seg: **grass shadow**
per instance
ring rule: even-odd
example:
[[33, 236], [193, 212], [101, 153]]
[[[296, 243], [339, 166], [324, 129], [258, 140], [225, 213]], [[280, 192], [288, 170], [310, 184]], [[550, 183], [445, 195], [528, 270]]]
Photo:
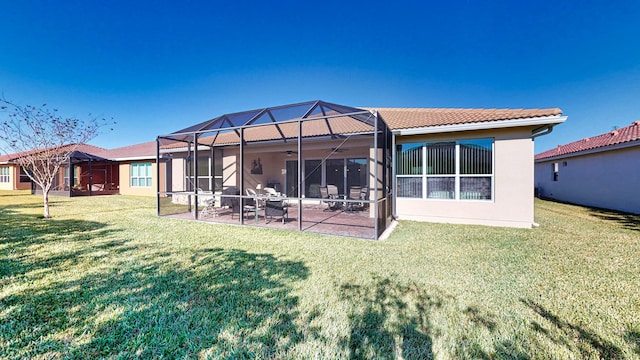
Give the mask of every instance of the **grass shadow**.
[[532, 325], [533, 330], [543, 335], [556, 343], [570, 348], [576, 346], [582, 357], [587, 358], [595, 355], [600, 358], [611, 359], [622, 359], [624, 356], [622, 350], [614, 344], [595, 333], [578, 325], [572, 324], [560, 318], [541, 305], [529, 300], [521, 299], [521, 302], [537, 314], [545, 319], [555, 326], [565, 337], [557, 338], [553, 336], [551, 331], [537, 322]]
[[344, 284], [340, 287], [342, 299], [350, 303], [353, 308], [349, 315], [350, 333], [343, 345], [348, 348], [349, 358], [354, 359], [367, 359], [371, 358], [390, 359], [401, 357], [407, 359], [428, 359], [433, 358], [433, 328], [430, 318], [430, 311], [441, 306], [443, 300], [441, 296], [433, 296], [414, 284], [404, 285], [389, 278], [374, 277], [372, 286]]
[[628, 329], [625, 333], [624, 339], [630, 346], [636, 354], [640, 356], [640, 330], [634, 329]]
[[[82, 260], [81, 256], [88, 256], [92, 253], [99, 252], [107, 248], [113, 252], [115, 247], [122, 248], [125, 241], [121, 240], [106, 242], [102, 241], [117, 230], [108, 228], [105, 223], [92, 221], [47, 219], [31, 214], [25, 214], [4, 208], [0, 208], [0, 216], [4, 220], [0, 229], [0, 280], [24, 274], [30, 271], [42, 270], [53, 271], [62, 265], [70, 266]], [[37, 252], [33, 249], [47, 249]]]
[[597, 208], [589, 208], [591, 215], [605, 221], [617, 223], [625, 229], [637, 231], [640, 231], [640, 215], [629, 213]]
[[[501, 338], [500, 323], [495, 315], [477, 306], [461, 307], [458, 299], [432, 287], [427, 288], [412, 282], [404, 283], [393, 276], [387, 277], [373, 276], [371, 283], [366, 285], [344, 284], [340, 286], [342, 300], [347, 302], [351, 308], [348, 317], [350, 329], [349, 336], [341, 342], [350, 359], [397, 359], [431, 359], [435, 357], [434, 348], [436, 341], [455, 344], [450, 354], [453, 358], [476, 359], [530, 359], [532, 351], [528, 343]], [[435, 319], [444, 317], [457, 320], [458, 329], [443, 334]], [[491, 340], [481, 345], [479, 340], [481, 336]]]
[[282, 260], [268, 254], [253, 254], [245, 251], [212, 248], [193, 252], [186, 262], [172, 260], [176, 254], [133, 251], [125, 250], [97, 269], [80, 277], [33, 288], [1, 300], [8, 311], [2, 318], [0, 330], [14, 339], [4, 353], [22, 357], [43, 356], [48, 357], [89, 358], [104, 357], [141, 358], [282, 358], [306, 336], [296, 324], [298, 298], [291, 294], [293, 282], [308, 278], [309, 272], [302, 262]]

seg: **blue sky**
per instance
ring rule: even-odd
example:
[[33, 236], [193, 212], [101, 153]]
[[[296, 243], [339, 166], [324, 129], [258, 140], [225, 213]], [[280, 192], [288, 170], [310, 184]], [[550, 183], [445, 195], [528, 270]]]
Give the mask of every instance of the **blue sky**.
[[32, 104], [48, 103], [65, 114], [83, 117], [90, 113], [115, 118], [117, 126], [93, 140], [92, 144], [110, 148], [142, 142], [224, 113], [317, 99], [354, 106], [381, 107], [436, 107], [529, 108], [560, 107], [570, 119], [551, 134], [536, 139], [536, 152], [631, 124], [640, 117], [640, 1], [508, 1], [374, 2], [327, 1], [313, 2], [287, 1], [268, 2], [226, 1], [0, 1], [0, 92], [11, 101]]

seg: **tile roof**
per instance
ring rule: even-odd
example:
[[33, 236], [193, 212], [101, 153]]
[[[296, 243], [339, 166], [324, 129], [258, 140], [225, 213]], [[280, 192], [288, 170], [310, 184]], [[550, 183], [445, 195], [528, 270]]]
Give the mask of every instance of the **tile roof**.
[[[76, 146], [75, 151], [79, 151], [91, 155], [104, 158], [108, 158], [107, 154], [108, 150], [103, 148], [87, 144], [70, 144], [62, 147], [61, 150], [72, 146]], [[22, 156], [31, 154], [39, 152], [36, 150], [31, 150], [31, 151], [9, 154], [0, 156], [0, 162], [11, 162]]]
[[493, 109], [471, 108], [375, 108], [383, 118], [391, 130], [407, 129], [424, 127], [448, 125], [474, 123], [518, 119], [542, 117], [554, 116], [562, 114], [562, 110], [558, 108], [534, 109]]
[[534, 159], [538, 160], [575, 153], [587, 150], [597, 149], [638, 140], [640, 140], [640, 120], [638, 120], [633, 122], [630, 126], [625, 127], [603, 134], [593, 137], [580, 140], [564, 145], [558, 145], [558, 147], [545, 151], [536, 155]]
[[[393, 132], [395, 130], [447, 125], [475, 123], [553, 116], [562, 115], [562, 110], [558, 108], [538, 109], [472, 109], [450, 108], [376, 108], [379, 113]], [[303, 125], [303, 137], [330, 135], [326, 122], [330, 124], [331, 131], [341, 134], [349, 134], [369, 132], [374, 130], [371, 126], [347, 116], [333, 118], [305, 121]], [[258, 127], [245, 129], [245, 137], [247, 141], [258, 141], [281, 140], [283, 134], [285, 138], [297, 138], [297, 123], [284, 123], [279, 125], [282, 135], [277, 130], [274, 125], [268, 124]], [[239, 136], [233, 132], [224, 132], [215, 137], [215, 145], [230, 145], [239, 143]], [[184, 142], [162, 144], [163, 148], [178, 148], [185, 147]], [[204, 136], [199, 140], [203, 143], [211, 144], [215, 136]], [[375, 108], [362, 108], [371, 111]]]
[[112, 159], [135, 158], [155, 158], [156, 154], [156, 140], [148, 142], [107, 150], [107, 158]]
[[[89, 144], [78, 144], [76, 150], [77, 151], [94, 156], [111, 160], [125, 158], [137, 158], [135, 157], [155, 158], [156, 150], [156, 141], [127, 146], [109, 150]], [[35, 152], [33, 151], [23, 153], [17, 153], [0, 156], [0, 163], [12, 162], [24, 154]], [[68, 147], [73, 145], [67, 145]]]

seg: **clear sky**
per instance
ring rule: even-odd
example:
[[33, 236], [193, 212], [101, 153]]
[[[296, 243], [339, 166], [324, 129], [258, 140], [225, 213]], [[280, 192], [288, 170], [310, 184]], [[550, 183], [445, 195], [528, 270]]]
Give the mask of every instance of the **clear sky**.
[[640, 117], [640, 1], [559, 1], [363, 1], [98, 1], [30, 1], [0, 0], [0, 91], [7, 99], [24, 104], [50, 103], [64, 114], [83, 117], [90, 113], [114, 118], [118, 123], [113, 131], [102, 134], [91, 142], [96, 145], [111, 148], [143, 142], [225, 113], [318, 99], [352, 106], [397, 107], [561, 108], [570, 119], [550, 134], [536, 139], [536, 152], [631, 124]]

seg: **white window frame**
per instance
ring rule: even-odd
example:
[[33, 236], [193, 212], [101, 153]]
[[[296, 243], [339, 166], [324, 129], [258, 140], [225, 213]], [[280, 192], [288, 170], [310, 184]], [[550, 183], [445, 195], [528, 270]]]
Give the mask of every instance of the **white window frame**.
[[11, 174], [11, 168], [8, 166], [0, 166], [0, 183], [8, 183], [10, 182]]
[[[451, 140], [438, 140], [438, 142], [455, 142], [455, 174], [427, 174], [427, 151], [426, 144], [432, 141], [424, 141], [422, 145], [422, 161], [421, 166], [422, 174], [399, 175], [395, 174], [396, 178], [421, 178], [422, 187], [421, 192], [421, 197], [398, 197], [404, 199], [419, 199], [433, 201], [472, 201], [491, 202], [495, 201], [495, 138], [486, 137], [488, 138], [478, 138]], [[491, 148], [492, 174], [460, 174], [460, 143], [466, 141], [481, 140], [484, 139], [492, 139]], [[460, 199], [460, 179], [466, 177], [486, 177], [491, 179], [491, 195], [490, 199]], [[454, 177], [455, 185], [455, 195], [453, 199], [444, 199], [428, 198], [427, 178], [450, 178]], [[408, 144], [414, 144], [418, 142], [408, 142], [399, 145]]]
[[[152, 177], [153, 171], [152, 162], [144, 162], [142, 163], [130, 163], [130, 179], [129, 183], [132, 188], [148, 188], [153, 186], [153, 182]], [[143, 176], [139, 176], [140, 172], [139, 170], [141, 167], [145, 167], [145, 173], [148, 175]], [[134, 185], [134, 179], [136, 179], [138, 184]], [[144, 185], [140, 185], [141, 181], [142, 180]]]

